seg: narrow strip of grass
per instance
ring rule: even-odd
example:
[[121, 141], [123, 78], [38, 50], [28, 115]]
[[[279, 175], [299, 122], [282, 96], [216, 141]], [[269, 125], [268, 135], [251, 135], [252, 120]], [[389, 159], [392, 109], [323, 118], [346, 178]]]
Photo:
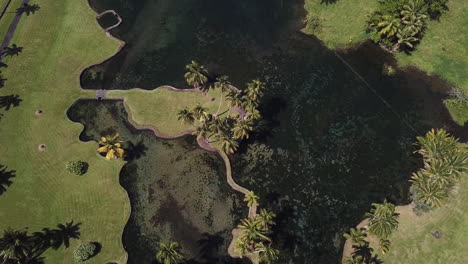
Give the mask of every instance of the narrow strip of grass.
[[[0, 96], [16, 94], [22, 99], [18, 107], [13, 107], [8, 111], [0, 110], [4, 115], [0, 123], [0, 163], [16, 171], [16, 177], [12, 179], [13, 183], [0, 198], [0, 231], [9, 227], [17, 229], [28, 227], [30, 232], [39, 231], [45, 227], [52, 228], [61, 223], [72, 220], [82, 223], [80, 240], [73, 240], [69, 249], [49, 250], [44, 254], [46, 263], [74, 263], [73, 251], [80, 243], [94, 241], [102, 244], [102, 251], [95, 257], [85, 263], [106, 263], [111, 261], [126, 262], [126, 253], [123, 249], [121, 235], [130, 211], [128, 198], [125, 191], [119, 184], [119, 172], [123, 164], [123, 161], [107, 161], [96, 153], [97, 146], [95, 142], [84, 143], [79, 141], [79, 135], [83, 128], [80, 124], [71, 122], [66, 115], [67, 108], [77, 99], [89, 93], [79, 90], [79, 74], [82, 69], [107, 58], [117, 51], [119, 44], [116, 40], [106, 36], [95, 20], [95, 14], [88, 6], [86, 0], [70, 1], [42, 0], [40, 10], [34, 14], [21, 20], [12, 42], [24, 47], [24, 51], [17, 57], [9, 58], [5, 62], [10, 66], [3, 71], [7, 79], [6, 86], [0, 90]], [[82, 160], [89, 163], [89, 171], [83, 176], [72, 175], [64, 169], [67, 163], [72, 160]], [[47, 148], [44, 152], [39, 152], [38, 144], [46, 144]], [[43, 116], [35, 116], [35, 109], [43, 109]]]

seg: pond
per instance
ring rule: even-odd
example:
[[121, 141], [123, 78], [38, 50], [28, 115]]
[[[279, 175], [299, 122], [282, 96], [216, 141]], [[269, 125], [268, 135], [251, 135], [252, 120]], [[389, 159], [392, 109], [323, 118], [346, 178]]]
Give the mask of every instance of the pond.
[[[304, 11], [302, 1], [262, 0], [241, 1], [237, 0], [183, 0], [179, 1], [159, 0], [91, 0], [91, 5], [99, 12], [113, 8], [123, 19], [123, 24], [110, 32], [127, 43], [123, 51], [103, 64], [92, 66], [83, 73], [81, 81], [85, 89], [128, 89], [136, 87], [152, 89], [164, 84], [186, 87], [183, 78], [184, 66], [193, 59], [207, 66], [212, 73], [229, 75], [233, 84], [241, 89], [250, 79], [261, 78], [268, 86], [261, 108], [265, 121], [252, 138], [232, 157], [234, 177], [242, 185], [255, 191], [261, 198], [261, 206], [274, 210], [278, 215], [273, 239], [281, 252], [279, 263], [339, 263], [343, 241], [342, 233], [362, 220], [371, 203], [387, 199], [394, 203], [403, 204], [408, 202], [409, 176], [421, 163], [421, 159], [413, 154], [415, 138], [433, 127], [445, 128], [460, 137], [466, 129], [456, 126], [441, 101], [449, 85], [414, 68], [398, 69], [392, 56], [368, 41], [348, 50], [330, 51], [317, 38], [300, 33]], [[150, 263], [148, 259], [139, 257], [139, 245], [149, 251], [142, 233], [128, 234], [135, 224], [145, 218], [147, 207], [138, 207], [136, 201], [147, 199], [146, 194], [133, 191], [160, 177], [151, 169], [141, 170], [134, 180], [126, 182], [131, 168], [129, 163], [121, 173], [123, 185], [129, 192], [133, 211], [123, 239], [130, 254], [129, 263]], [[245, 211], [234, 206], [231, 215], [221, 214], [219, 230], [228, 230]], [[184, 146], [190, 149], [179, 162], [181, 167], [191, 166], [195, 155], [202, 152], [186, 142]], [[225, 188], [218, 159], [210, 158], [218, 163], [209, 175], [219, 180], [219, 188]], [[155, 164], [167, 164], [167, 158], [149, 153], [145, 156]], [[169, 192], [155, 198], [158, 204], [172, 198]], [[165, 171], [174, 175], [182, 173], [170, 165]], [[156, 236], [155, 229], [147, 231], [146, 237]], [[134, 131], [135, 136], [148, 131]], [[237, 196], [225, 189], [226, 194]], [[165, 155], [173, 155], [169, 149]], [[164, 180], [161, 184], [170, 184]]]

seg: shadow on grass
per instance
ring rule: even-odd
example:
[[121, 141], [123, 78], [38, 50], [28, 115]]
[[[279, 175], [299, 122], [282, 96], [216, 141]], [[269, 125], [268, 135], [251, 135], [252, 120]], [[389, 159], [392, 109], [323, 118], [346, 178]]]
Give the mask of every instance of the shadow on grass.
[[0, 96], [0, 109], [4, 108], [5, 111], [9, 111], [11, 107], [17, 107], [22, 101], [23, 100], [19, 98], [19, 95], [10, 95], [6, 96]]
[[11, 186], [12, 183], [11, 178], [14, 178], [16, 175], [16, 171], [14, 170], [7, 170], [8, 167], [4, 165], [0, 164], [0, 195], [1, 195], [7, 191], [7, 187]]

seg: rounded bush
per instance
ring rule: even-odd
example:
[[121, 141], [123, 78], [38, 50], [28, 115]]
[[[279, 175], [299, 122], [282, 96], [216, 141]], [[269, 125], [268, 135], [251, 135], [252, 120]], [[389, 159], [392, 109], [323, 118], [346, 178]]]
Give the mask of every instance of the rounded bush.
[[86, 173], [88, 169], [89, 165], [87, 162], [79, 161], [71, 161], [67, 164], [66, 168], [69, 172], [78, 175], [82, 175]]
[[75, 262], [81, 262], [85, 261], [89, 259], [95, 255], [97, 251], [97, 248], [95, 244], [93, 243], [84, 243], [86, 244], [82, 244], [74, 250], [74, 258]]

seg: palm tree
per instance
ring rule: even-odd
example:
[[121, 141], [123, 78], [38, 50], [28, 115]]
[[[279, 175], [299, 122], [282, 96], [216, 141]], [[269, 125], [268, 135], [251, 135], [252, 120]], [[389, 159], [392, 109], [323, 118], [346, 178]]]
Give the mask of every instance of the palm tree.
[[255, 250], [260, 252], [259, 257], [260, 263], [263, 263], [270, 264], [274, 261], [278, 259], [279, 251], [279, 250], [272, 248], [271, 245], [264, 245], [263, 243], [259, 243], [256, 248], [257, 249]]
[[235, 245], [236, 249], [240, 255], [241, 257], [250, 252], [251, 250], [251, 248], [250, 241], [246, 240], [247, 239], [238, 238]]
[[359, 246], [364, 246], [367, 242], [365, 239], [367, 236], [364, 230], [360, 229], [351, 228], [349, 233], [345, 233], [343, 236], [347, 239], [350, 239], [352, 243], [356, 244]]
[[245, 196], [243, 200], [245, 201], [243, 202], [247, 202], [247, 206], [250, 207], [258, 205], [258, 202], [259, 198], [253, 191], [249, 191]]
[[178, 120], [184, 120], [182, 121], [186, 124], [193, 125], [193, 124], [195, 120], [194, 113], [186, 108], [182, 109], [184, 110], [180, 110], [177, 114], [178, 116]]
[[418, 194], [419, 201], [427, 204], [433, 207], [441, 207], [442, 203], [448, 196], [447, 191], [439, 184], [429, 178], [427, 174], [425, 174], [420, 171], [416, 172], [418, 173], [413, 173], [412, 177], [410, 181], [414, 184]]
[[275, 224], [273, 220], [276, 216], [276, 214], [265, 209], [261, 209], [260, 212], [260, 213], [257, 217], [257, 219], [260, 225], [264, 232], [268, 232], [270, 227], [271, 226]]
[[381, 20], [377, 23], [378, 33], [383, 36], [387, 38], [390, 38], [396, 35], [396, 34], [401, 27], [401, 19], [398, 17], [391, 15], [386, 14], [381, 16]]
[[10, 179], [15, 177], [16, 175], [16, 171], [14, 170], [7, 171], [7, 166], [0, 164], [0, 195], [2, 195], [7, 190], [6, 187], [9, 187], [13, 183]]
[[345, 260], [345, 264], [364, 264], [368, 263], [363, 259], [363, 257], [359, 255], [354, 255], [351, 257], [346, 257]]
[[3, 263], [9, 263], [6, 261], [14, 261], [18, 263], [22, 263], [26, 258], [29, 254], [30, 247], [30, 243], [29, 238], [26, 231], [8, 229], [4, 231], [3, 237], [0, 240], [0, 259], [3, 259]]
[[160, 244], [160, 248], [156, 256], [157, 261], [164, 264], [176, 264], [180, 262], [183, 258], [183, 256], [180, 251], [180, 247], [179, 243], [175, 242], [163, 243], [162, 241]]
[[27, 17], [28, 16], [31, 14], [33, 14], [40, 9], [40, 6], [37, 4], [29, 5], [31, 4], [23, 4], [23, 6], [17, 9], [17, 14], [21, 14], [26, 13]]
[[245, 117], [246, 119], [255, 121], [261, 118], [261, 116], [260, 112], [256, 109], [250, 109], [252, 110], [248, 111]]
[[109, 160], [113, 159], [117, 159], [123, 156], [124, 152], [124, 150], [122, 146], [123, 141], [118, 141], [117, 139], [120, 135], [121, 134], [117, 133], [113, 136], [100, 137], [102, 138], [99, 142], [100, 147], [98, 148], [98, 152], [101, 153], [106, 153], [106, 159]]
[[3, 57], [3, 55], [8, 56], [12, 56], [16, 55], [17, 56], [22, 52], [23, 48], [24, 47], [19, 47], [15, 44], [11, 44], [13, 45], [10, 47], [5, 47], [4, 50], [1, 54]]
[[221, 105], [223, 101], [223, 93], [229, 89], [230, 87], [230, 82], [227, 80], [229, 79], [228, 76], [224, 75], [216, 78], [216, 82], [214, 84], [215, 89], [219, 89], [220, 91], [220, 100], [219, 105], [217, 111], [215, 115], [218, 115], [219, 111], [220, 111]]
[[233, 134], [234, 138], [239, 139], [249, 138], [249, 134], [252, 130], [253, 132], [253, 121], [248, 119], [242, 119], [238, 121], [233, 129]]
[[186, 72], [184, 76], [186, 80], [189, 85], [195, 88], [199, 87], [203, 87], [208, 81], [208, 72], [205, 68], [204, 66], [200, 65], [195, 61], [191, 61], [191, 63], [187, 65], [186, 66], [186, 70], [187, 68], [188, 72]]
[[197, 136], [197, 140], [201, 140], [203, 138], [208, 139], [209, 134], [209, 130], [206, 124], [202, 124], [201, 126], [197, 126], [192, 134]]
[[395, 212], [395, 207], [393, 204], [389, 203], [385, 200], [382, 204], [373, 203], [372, 208], [368, 214], [367, 212], [365, 216], [369, 218], [369, 226], [368, 228], [369, 232], [375, 235], [379, 238], [384, 239], [388, 238], [393, 231], [397, 229], [398, 225], [397, 217], [399, 216]]
[[245, 239], [246, 241], [250, 241], [254, 243], [259, 240], [262, 241], [271, 241], [271, 240], [265, 233], [261, 227], [259, 222], [258, 219], [252, 218], [246, 218], [241, 220], [241, 222], [238, 226], [238, 227], [242, 232], [241, 239]]
[[[205, 121], [207, 117], [207, 113], [208, 109], [204, 107], [199, 104], [197, 106], [196, 105], [192, 111], [193, 115], [193, 117], [196, 119], [200, 121]], [[186, 115], [188, 113], [183, 113], [183, 115]]]
[[220, 135], [221, 145], [221, 149], [225, 154], [231, 153], [231, 154], [235, 152], [239, 146], [239, 144], [236, 140], [231, 137], [224, 135]]
[[423, 137], [417, 137], [418, 145], [421, 148], [417, 152], [421, 154], [424, 158], [429, 159], [442, 159], [448, 155], [456, 152], [458, 140], [453, 137], [443, 129], [438, 129], [436, 130], [432, 129]]
[[253, 81], [247, 84], [246, 94], [246, 98], [251, 101], [254, 102], [258, 102], [260, 98], [263, 94], [265, 87], [265, 83], [262, 82], [258, 80], [253, 80]]
[[230, 106], [230, 107], [237, 106], [241, 106], [243, 103], [242, 97], [240, 92], [234, 89], [232, 89], [227, 92], [225, 101], [226, 100]]
[[380, 239], [379, 242], [380, 248], [383, 254], [385, 255], [390, 250], [391, 242], [389, 240], [385, 239]]

